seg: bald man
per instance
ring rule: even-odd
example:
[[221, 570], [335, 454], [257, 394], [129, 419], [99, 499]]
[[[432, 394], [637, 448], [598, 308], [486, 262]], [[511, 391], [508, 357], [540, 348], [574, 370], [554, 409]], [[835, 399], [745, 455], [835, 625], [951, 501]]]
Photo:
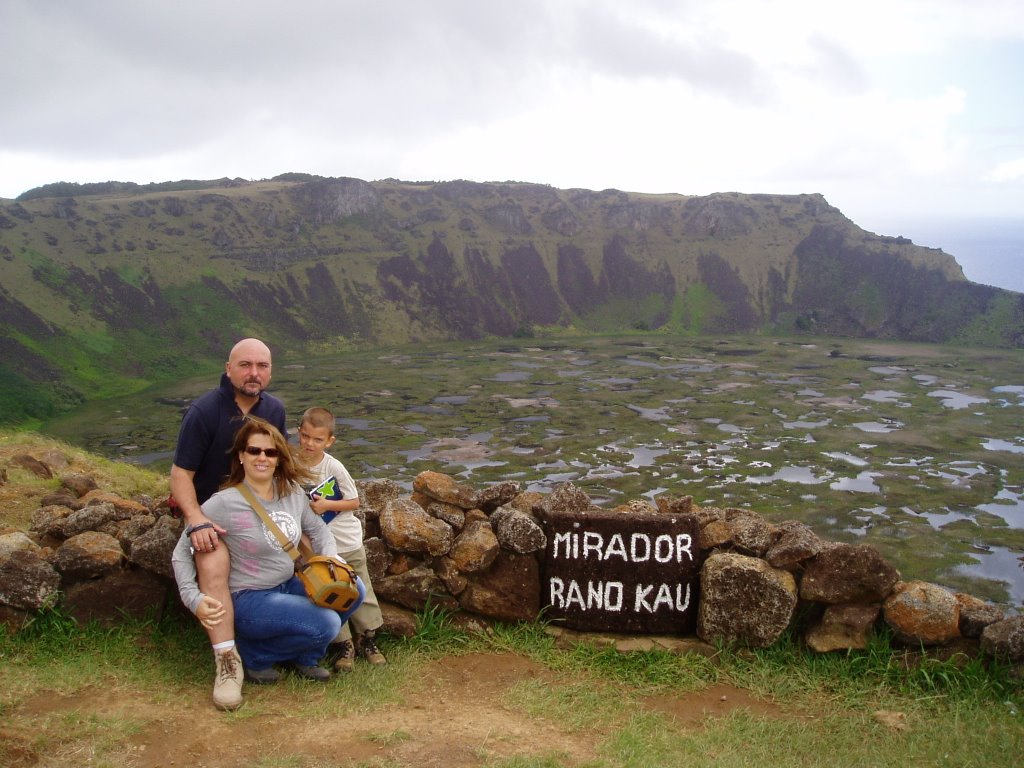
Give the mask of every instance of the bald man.
[[240, 340], [232, 349], [218, 388], [201, 396], [190, 405], [182, 420], [170, 475], [170, 491], [185, 517], [187, 535], [193, 550], [200, 588], [205, 597], [197, 616], [209, 635], [215, 654], [217, 673], [214, 690], [214, 704], [221, 709], [234, 709], [241, 705], [242, 666], [234, 646], [234, 616], [228, 581], [230, 564], [227, 549], [219, 540], [227, 532], [207, 518], [200, 506], [217, 490], [230, 471], [230, 448], [244, 417], [250, 414], [265, 419], [287, 436], [285, 408], [282, 401], [264, 392], [271, 380], [272, 366], [271, 352], [265, 343], [254, 338]]

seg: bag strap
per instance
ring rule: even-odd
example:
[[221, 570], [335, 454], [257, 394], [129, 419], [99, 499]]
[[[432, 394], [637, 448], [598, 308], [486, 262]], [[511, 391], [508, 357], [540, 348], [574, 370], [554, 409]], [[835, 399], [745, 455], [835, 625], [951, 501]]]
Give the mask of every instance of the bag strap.
[[284, 550], [296, 563], [302, 555], [308, 554], [304, 546], [300, 543], [301, 550], [297, 549], [294, 545], [271, 518], [262, 504], [244, 482], [234, 486], [262, 519], [266, 526], [276, 537]]

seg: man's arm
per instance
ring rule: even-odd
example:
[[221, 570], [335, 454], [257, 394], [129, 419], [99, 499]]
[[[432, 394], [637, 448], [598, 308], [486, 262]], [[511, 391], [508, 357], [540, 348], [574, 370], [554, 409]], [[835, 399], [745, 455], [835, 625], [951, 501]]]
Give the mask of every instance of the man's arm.
[[213, 551], [219, 545], [219, 536], [226, 533], [225, 529], [213, 523], [203, 512], [198, 502], [193, 481], [195, 470], [186, 470], [172, 463], [170, 475], [170, 492], [182, 511], [186, 524], [192, 528], [208, 524], [211, 526], [194, 531], [189, 537], [192, 547], [199, 552]]

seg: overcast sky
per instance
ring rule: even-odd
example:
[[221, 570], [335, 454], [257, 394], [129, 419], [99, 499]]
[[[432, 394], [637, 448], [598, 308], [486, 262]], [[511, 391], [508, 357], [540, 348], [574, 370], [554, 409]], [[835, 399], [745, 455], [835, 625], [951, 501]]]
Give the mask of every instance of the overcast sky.
[[0, 0], [0, 42], [4, 63], [0, 86], [0, 197], [12, 198], [42, 183], [233, 178], [261, 179], [292, 171], [367, 179], [517, 181], [652, 193], [820, 193], [862, 227], [889, 234], [902, 219], [959, 216], [1024, 218], [1024, 6], [1022, 0], [778, 0], [87, 0]]

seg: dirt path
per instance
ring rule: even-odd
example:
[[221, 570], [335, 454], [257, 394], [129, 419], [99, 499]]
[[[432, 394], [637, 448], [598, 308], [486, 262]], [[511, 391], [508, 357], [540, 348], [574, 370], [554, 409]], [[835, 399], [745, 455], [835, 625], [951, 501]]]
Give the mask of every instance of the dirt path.
[[[411, 691], [402, 691], [401, 702], [380, 709], [314, 721], [295, 714], [296, 695], [317, 696], [321, 690], [310, 684], [299, 689], [286, 685], [245, 688], [249, 704], [234, 716], [217, 713], [205, 698], [200, 700], [176, 695], [152, 697], [130, 688], [88, 689], [66, 697], [42, 691], [15, 709], [0, 727], [0, 746], [10, 768], [110, 764], [147, 768], [162, 766], [199, 766], [217, 768], [252, 765], [257, 759], [282, 760], [301, 753], [309, 764], [349, 765], [356, 763], [430, 767], [475, 768], [486, 761], [511, 756], [558, 756], [565, 765], [581, 764], [597, 757], [595, 749], [603, 734], [571, 728], [550, 720], [534, 718], [504, 703], [512, 687], [528, 680], [556, 686], [556, 675], [542, 665], [517, 655], [476, 653], [429, 662]], [[721, 716], [738, 707], [766, 717], [785, 716], [777, 705], [751, 698], [746, 692], [725, 686], [715, 686], [691, 695], [650, 697], [640, 705], [668, 715], [683, 728], [697, 727], [705, 716]], [[57, 733], [44, 741], [52, 746], [42, 755], [32, 745], [40, 743], [32, 723], [58, 724], [64, 717], [143, 723], [140, 729], [127, 728], [116, 744], [96, 744], [82, 738], [62, 741]]]

